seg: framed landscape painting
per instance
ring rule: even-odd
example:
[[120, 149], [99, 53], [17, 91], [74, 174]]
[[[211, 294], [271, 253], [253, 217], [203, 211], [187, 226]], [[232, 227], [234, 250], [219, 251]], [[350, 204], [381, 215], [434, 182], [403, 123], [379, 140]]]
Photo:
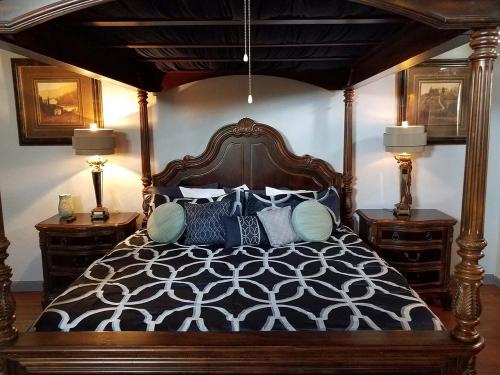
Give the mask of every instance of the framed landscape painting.
[[466, 142], [466, 124], [468, 112], [469, 75], [470, 69], [468, 60], [432, 60], [427, 62], [417, 65], [398, 74], [399, 102], [398, 123], [404, 120], [408, 121], [410, 125], [425, 125], [429, 144], [453, 144]]
[[75, 128], [88, 128], [92, 122], [102, 126], [101, 90], [99, 81], [53, 66], [48, 65], [29, 59], [12, 59], [12, 65], [20, 145], [69, 145]]

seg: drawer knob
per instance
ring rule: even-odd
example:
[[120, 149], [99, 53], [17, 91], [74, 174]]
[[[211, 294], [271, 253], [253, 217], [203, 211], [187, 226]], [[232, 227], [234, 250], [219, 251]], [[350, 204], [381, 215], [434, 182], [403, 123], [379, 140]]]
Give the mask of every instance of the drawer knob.
[[433, 236], [431, 232], [426, 232], [425, 237], [426, 240], [431, 241], [433, 238]]
[[421, 254], [420, 252], [415, 253], [412, 257], [408, 252], [404, 252], [404, 255], [406, 259], [412, 262], [418, 262], [420, 260]]
[[399, 233], [397, 232], [393, 232], [392, 236], [392, 240], [397, 241], [400, 239]]

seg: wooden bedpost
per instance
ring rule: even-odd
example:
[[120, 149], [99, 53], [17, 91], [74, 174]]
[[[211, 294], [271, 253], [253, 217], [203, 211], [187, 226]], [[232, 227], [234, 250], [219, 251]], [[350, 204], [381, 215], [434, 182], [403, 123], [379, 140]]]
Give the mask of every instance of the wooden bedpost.
[[[492, 73], [494, 62], [497, 56], [498, 31], [495, 27], [487, 29], [474, 30], [471, 37], [470, 44], [473, 51], [470, 57], [471, 67], [470, 114], [468, 120], [468, 127], [463, 194], [460, 235], [457, 241], [459, 248], [458, 253], [461, 257], [461, 262], [456, 266], [455, 273], [457, 284], [457, 289], [453, 304], [453, 310], [456, 321], [456, 325], [452, 332], [452, 337], [464, 342], [482, 344], [483, 338], [476, 329], [479, 324], [481, 311], [480, 292], [484, 270], [479, 264], [479, 260], [483, 257], [482, 251], [486, 245], [484, 237], [484, 224], [487, 172], [488, 142], [492, 81]], [[471, 359], [471, 370], [474, 374], [473, 364], [475, 360]]]
[[[146, 91], [140, 89], [136, 92], [138, 93], [138, 98], [140, 118], [141, 148], [142, 176], [141, 180], [143, 187], [143, 195], [147, 193], [148, 189], [152, 182], [151, 168], [150, 157], [150, 139], [147, 102], [148, 94]], [[147, 208], [144, 208], [144, 213], [147, 214]]]
[[353, 162], [352, 131], [352, 113], [354, 93], [354, 88], [347, 88], [344, 92], [345, 113], [344, 118], [344, 135], [343, 170], [343, 197], [342, 222], [351, 228], [353, 228], [353, 206], [352, 202]]
[[3, 215], [1, 201], [1, 196], [0, 198], [0, 345], [9, 343], [11, 341], [17, 338], [17, 330], [13, 325], [15, 318], [15, 301], [11, 292], [11, 283], [12, 271], [10, 267], [4, 263], [8, 256], [7, 249], [10, 243], [5, 236], [4, 232]]

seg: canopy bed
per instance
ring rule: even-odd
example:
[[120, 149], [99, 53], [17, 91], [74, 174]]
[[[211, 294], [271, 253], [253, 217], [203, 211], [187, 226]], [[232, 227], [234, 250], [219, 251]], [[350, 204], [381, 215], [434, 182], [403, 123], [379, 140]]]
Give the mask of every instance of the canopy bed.
[[[31, 332], [18, 335], [14, 327], [15, 308], [10, 290], [11, 269], [4, 264], [8, 242], [0, 230], [0, 278], [2, 285], [0, 296], [0, 339], [4, 345], [6, 374], [91, 373], [359, 373], [473, 374], [476, 355], [485, 344], [477, 329], [481, 312], [480, 293], [483, 271], [478, 262], [487, 243], [483, 239], [488, 135], [492, 71], [497, 52], [500, 9], [497, 1], [331, 1], [342, 6], [336, 17], [312, 19], [309, 7], [294, 18], [284, 19], [271, 14], [257, 16], [255, 23], [306, 27], [305, 35], [319, 24], [382, 25], [380, 33], [386, 40], [364, 41], [374, 48], [321, 58], [344, 62], [330, 67], [335, 73], [325, 76], [328, 66], [309, 61], [302, 52], [294, 53], [295, 65], [290, 68], [288, 58], [278, 57], [278, 65], [256, 63], [256, 72], [285, 76], [318, 84], [331, 89], [344, 89], [345, 104], [343, 173], [336, 172], [327, 162], [308, 156], [297, 156], [289, 151], [281, 135], [271, 127], [248, 119], [223, 127], [212, 136], [204, 153], [197, 157], [189, 156], [170, 162], [162, 172], [152, 175], [150, 161], [147, 91], [155, 91], [198, 79], [241, 72], [217, 61], [219, 57], [165, 58], [163, 48], [189, 49], [189, 45], [176, 42], [176, 46], [159, 46], [159, 40], [139, 43], [139, 38], [158, 36], [162, 33], [147, 34], [148, 27], [195, 27], [199, 25], [230, 27], [237, 21], [223, 14], [214, 18], [193, 10], [191, 22], [174, 0], [170, 14], [149, 13], [135, 1], [110, 2], [93, 0], [57, 2], [23, 14], [11, 14], [9, 20], [0, 20], [0, 41], [2, 46], [48, 61], [55, 59], [138, 86], [142, 151], [142, 181], [144, 195], [151, 194], [151, 187], [187, 185], [199, 186], [216, 181], [224, 186], [233, 187], [245, 183], [255, 189], [271, 186], [317, 190], [332, 186], [340, 193], [343, 230], [353, 226], [353, 147], [352, 142], [354, 89], [362, 84], [397, 68], [408, 67], [463, 41], [464, 32], [470, 29], [471, 63], [471, 104], [469, 120], [460, 236], [458, 242], [461, 259], [455, 270], [457, 289], [453, 304], [456, 326], [451, 332], [430, 329], [418, 330], [345, 331], [339, 328], [323, 332], [204, 332]], [[73, 44], [82, 49], [90, 45], [88, 54], [78, 53], [74, 46], [55, 48], [72, 27]], [[219, 49], [205, 40], [191, 49]], [[90, 31], [88, 41], [78, 34], [82, 27]], [[96, 59], [94, 43], [107, 58]], [[131, 39], [117, 45], [117, 33]], [[127, 11], [122, 18], [114, 13], [120, 6]], [[355, 41], [343, 39], [336, 41], [344, 46]], [[142, 34], [132, 35], [134, 28], [143, 29]], [[155, 57], [143, 58], [149, 48]], [[269, 41], [262, 48], [276, 49]], [[307, 41], [294, 41], [304, 49]], [[151, 1], [157, 11], [166, 9]], [[298, 46], [284, 45], [278, 48], [293, 49]], [[108, 31], [115, 28], [124, 28], [118, 32]], [[140, 17], [131, 19], [135, 11]]]

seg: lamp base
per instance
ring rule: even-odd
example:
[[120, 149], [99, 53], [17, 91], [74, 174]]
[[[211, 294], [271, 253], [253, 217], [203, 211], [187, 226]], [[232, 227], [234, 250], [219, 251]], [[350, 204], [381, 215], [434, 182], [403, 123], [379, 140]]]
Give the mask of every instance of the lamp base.
[[109, 212], [107, 208], [103, 207], [95, 207], [91, 212], [91, 219], [92, 221], [96, 220], [97, 221], [99, 220], [104, 221], [108, 219], [109, 217]]
[[411, 216], [411, 210], [409, 205], [402, 205], [401, 203], [397, 203], [399, 204], [396, 204], [394, 209], [393, 210], [393, 214], [398, 217], [401, 216]]

